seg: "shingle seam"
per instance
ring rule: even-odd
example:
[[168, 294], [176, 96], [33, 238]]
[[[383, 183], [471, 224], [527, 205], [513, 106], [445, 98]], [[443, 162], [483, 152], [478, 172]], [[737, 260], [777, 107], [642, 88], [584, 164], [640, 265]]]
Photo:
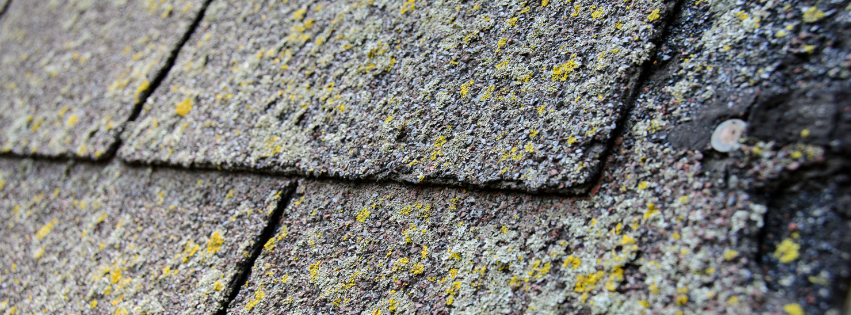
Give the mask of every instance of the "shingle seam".
[[264, 246], [276, 233], [280, 225], [280, 222], [284, 212], [294, 195], [298, 184], [295, 179], [284, 184], [282, 193], [276, 208], [269, 217], [266, 225], [261, 232], [255, 239], [255, 241], [251, 248], [248, 258], [240, 263], [237, 268], [237, 272], [232, 281], [228, 285], [226, 298], [221, 303], [216, 315], [226, 315], [228, 308], [232, 301], [236, 299], [240, 291], [245, 285], [250, 276], [255, 262], [263, 250]]
[[[183, 47], [188, 41], [193, 33], [199, 26], [212, 0], [206, 0], [187, 30], [172, 50], [162, 68], [160, 69], [148, 88], [140, 93], [139, 100], [134, 106], [134, 108], [131, 114], [128, 118], [128, 121], [135, 121], [141, 113], [144, 104], [148, 98], [159, 86], [173, 67], [178, 56]], [[115, 151], [111, 151], [111, 155], [114, 155]]]
[[[140, 93], [138, 99], [134, 105], [130, 115], [124, 123], [123, 128], [127, 129], [127, 124], [136, 120], [140, 114], [147, 100], [165, 79], [174, 65], [179, 54], [183, 47], [189, 40], [194, 32], [199, 26], [205, 15], [207, 9], [213, 0], [206, 0], [190, 25], [180, 39], [169, 53], [164, 65], [160, 68], [148, 87]], [[65, 161], [86, 160], [101, 163], [109, 163], [116, 155], [123, 142], [121, 136], [124, 130], [121, 132], [117, 133], [115, 140], [101, 157], [95, 158], [91, 158], [79, 157], [73, 154], [48, 155], [36, 153], [32, 154], [20, 154], [13, 152], [4, 152], [0, 153], [0, 157], [15, 158], [30, 158], [40, 160]], [[0, 11], [0, 19], [4, 16], [12, 1], [10, 0]]]
[[[616, 121], [616, 126], [609, 137], [599, 158], [601, 162], [595, 171], [593, 177], [582, 186], [586, 190], [579, 196], [593, 196], [603, 181], [604, 170], [612, 163], [608, 159], [613, 155], [616, 149], [616, 142], [628, 132], [629, 119], [633, 118], [633, 111], [642, 89], [655, 71], [663, 71], [663, 69], [653, 69], [653, 62], [657, 53], [658, 49], [654, 49], [654, 51], [649, 59], [644, 62], [639, 69], [639, 74], [629, 89], [629, 93], [625, 99], [625, 106], [621, 109], [622, 113]], [[666, 42], [673, 36], [678, 36], [671, 31], [675, 26], [675, 21], [683, 9], [684, 0], [675, 0], [673, 9], [666, 11], [667, 15], [663, 17], [665, 26], [657, 37], [652, 42], [657, 48], [662, 44]]]
[[8, 9], [13, 1], [14, 0], [8, 0], [5, 5], [1, 8], [0, 9], [0, 18], [2, 18], [8, 10]]
[[[167, 76], [170, 71], [173, 67], [180, 52], [184, 46], [189, 40], [194, 32], [199, 26], [205, 15], [207, 9], [213, 0], [206, 0], [203, 4], [197, 15], [183, 35], [171, 51], [165, 63], [159, 70], [147, 89], [146, 89], [139, 94], [138, 101], [135, 103], [131, 113], [124, 125], [125, 129], [129, 123], [134, 121], [138, 118], [148, 99], [161, 84]], [[102, 160], [110, 160], [115, 157], [119, 147], [123, 144], [121, 136], [124, 130], [117, 135], [115, 140], [103, 156]]]

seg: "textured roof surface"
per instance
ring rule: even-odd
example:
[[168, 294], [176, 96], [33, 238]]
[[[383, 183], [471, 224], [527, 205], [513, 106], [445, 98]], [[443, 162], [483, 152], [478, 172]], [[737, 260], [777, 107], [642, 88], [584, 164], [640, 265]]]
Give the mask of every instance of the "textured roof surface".
[[[123, 131], [118, 155], [104, 153], [105, 163], [75, 165], [73, 160], [0, 156], [0, 312], [129, 314], [162, 309], [163, 313], [274, 314], [829, 314], [851, 314], [851, 60], [851, 7], [848, 2], [717, 0], [678, 3], [525, 1], [460, 2], [442, 1], [259, 1], [255, 3], [213, 0], [167, 76], [147, 100], [139, 118]], [[738, 119], [721, 144], [709, 141], [714, 129]], [[206, 250], [218, 230], [223, 246], [213, 254]]]
[[131, 0], [102, 1], [77, 0], [73, 1], [12, 1], [0, 24], [0, 79], [4, 83], [0, 90], [0, 150], [20, 155], [75, 156], [96, 159], [115, 149], [117, 134], [134, 111], [134, 105], [149, 92], [151, 85], [202, 7], [202, 0], [177, 0], [155, 1]]
[[74, 314], [127, 314], [132, 313], [209, 314], [218, 310], [235, 284], [237, 273], [248, 258], [255, 241], [276, 209], [280, 200], [287, 197], [286, 182], [280, 179], [210, 173], [190, 173], [165, 169], [132, 168], [114, 164], [102, 166], [84, 165], [72, 166], [23, 160], [0, 159], [0, 216], [2, 220], [0, 247], [0, 258], [3, 262], [0, 292], [1, 307], [8, 313], [13, 306], [20, 314], [49, 313]]
[[[710, 308], [718, 312], [748, 313], [755, 307], [749, 284], [732, 271], [747, 265], [735, 233], [749, 234], [756, 231], [747, 216], [764, 210], [745, 201], [725, 207], [725, 195], [702, 195], [676, 188], [667, 195], [658, 195], [660, 174], [640, 179], [650, 187], [634, 182], [615, 199], [611, 193], [622, 189], [615, 185], [627, 175], [619, 175], [594, 197], [579, 199], [544, 197], [507, 193], [486, 193], [446, 188], [407, 187], [394, 184], [376, 185], [355, 185], [303, 180], [283, 216], [279, 230], [264, 246], [264, 251], [253, 266], [251, 276], [228, 312], [234, 314], [402, 313], [433, 313], [437, 312], [505, 314], [520, 310], [526, 314], [597, 313], [620, 314], [692, 312]], [[672, 184], [681, 184], [697, 171], [676, 170]], [[732, 221], [704, 224], [738, 211], [746, 214]], [[692, 213], [704, 209], [700, 219]], [[737, 298], [741, 303], [724, 303]], [[654, 154], [656, 148], [643, 148]]]
[[186, 165], [207, 165], [259, 169], [348, 178], [388, 178], [410, 183], [425, 182], [458, 184], [530, 190], [582, 191], [600, 166], [600, 157], [625, 107], [624, 102], [637, 81], [640, 63], [648, 58], [671, 3], [660, 1], [458, 1], [308, 1], [292, 0], [250, 4], [239, 1], [215, 1], [166, 80], [145, 105], [139, 121], [121, 149], [122, 158], [132, 161]]

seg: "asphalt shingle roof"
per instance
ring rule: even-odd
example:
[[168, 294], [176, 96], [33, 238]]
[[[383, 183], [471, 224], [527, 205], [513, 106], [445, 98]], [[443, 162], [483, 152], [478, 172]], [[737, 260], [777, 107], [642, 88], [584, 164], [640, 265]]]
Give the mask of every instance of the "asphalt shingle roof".
[[638, 79], [642, 62], [648, 59], [671, 4], [664, 1], [520, 1], [433, 2], [395, 1], [293, 1], [250, 4], [242, 1], [215, 1], [160, 88], [150, 97], [119, 155], [128, 161], [254, 169], [355, 179], [389, 179], [411, 183], [423, 182], [540, 191], [581, 192], [589, 188], [589, 182], [600, 167], [600, 156], [608, 144]]
[[107, 165], [67, 165], [37, 161], [0, 159], [0, 215], [3, 221], [0, 260], [4, 261], [0, 291], [4, 311], [21, 314], [47, 313], [108, 314], [164, 313], [173, 314], [212, 314], [218, 310], [236, 286], [239, 273], [250, 260], [256, 240], [276, 212], [278, 205], [293, 190], [286, 180], [253, 176], [125, 166], [115, 162]]
[[[683, 2], [538, 0], [534, 1], [243, 1], [213, 0], [208, 7], [192, 6], [183, 17], [175, 1], [56, 2], [42, 9], [20, 0], [0, 19], [0, 40], [14, 41], [29, 24], [33, 40], [0, 47], [0, 133], [0, 290], [0, 312], [118, 314], [143, 312], [261, 314], [319, 313], [398, 314], [491, 313], [508, 314], [840, 314], [849, 312], [851, 273], [851, 178], [851, 96], [851, 11], [848, 2], [725, 0]], [[100, 71], [75, 65], [74, 45], [102, 53], [86, 34], [112, 34], [114, 25], [162, 34], [140, 47], [160, 51], [181, 47], [178, 57], [140, 99], [138, 120], [102, 93], [104, 74], [161, 64], [159, 58], [135, 60], [118, 52], [99, 54]], [[204, 13], [185, 43], [170, 41], [185, 35], [194, 9]], [[714, 129], [732, 126], [720, 144], [710, 142]], [[57, 68], [56, 78], [74, 78], [65, 92], [49, 78]], [[131, 82], [116, 96], [129, 99], [136, 88]], [[90, 103], [77, 102], [74, 95], [92, 95]], [[76, 15], [68, 30], [56, 26]], [[129, 10], [149, 5], [166, 11]], [[26, 9], [34, 18], [9, 15]], [[68, 4], [79, 11], [58, 12]]]
[[0, 127], [0, 151], [20, 155], [79, 157], [94, 159], [112, 156], [116, 148], [118, 135], [135, 111], [136, 104], [150, 92], [159, 74], [167, 68], [167, 63], [202, 8], [202, 0], [130, 1], [105, 1], [75, 0], [71, 1], [12, 1], [0, 21], [0, 78], [3, 84], [0, 90]]

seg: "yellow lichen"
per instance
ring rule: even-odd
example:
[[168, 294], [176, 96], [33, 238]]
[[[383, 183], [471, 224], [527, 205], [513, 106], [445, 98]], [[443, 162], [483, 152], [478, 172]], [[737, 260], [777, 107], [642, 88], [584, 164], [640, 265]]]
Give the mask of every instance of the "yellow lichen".
[[643, 218], [645, 221], [651, 216], [654, 214], [658, 213], [660, 212], [656, 209], [655, 208], [655, 204], [651, 203], [650, 202], [647, 206], [647, 211], [644, 213]]
[[472, 80], [467, 83], [463, 84], [460, 89], [460, 94], [461, 96], [465, 96], [469, 94], [470, 92], [470, 87], [473, 85], [474, 81]]
[[564, 260], [563, 267], [564, 268], [576, 269], [581, 266], [581, 260], [571, 255], [572, 256], [569, 256]]
[[79, 120], [78, 116], [74, 115], [72, 115], [68, 118], [67, 123], [67, 125], [70, 127], [74, 126]]
[[134, 97], [137, 102], [139, 101], [139, 96], [149, 88], [150, 84], [150, 82], [146, 80], [145, 80], [138, 87]]
[[187, 98], [177, 104], [175, 110], [176, 108], [176, 114], [182, 117], [188, 114], [192, 109], [194, 105], [194, 102], [192, 98]]
[[120, 269], [112, 269], [110, 272], [110, 282], [111, 284], [115, 284], [119, 282], [121, 280], [122, 274], [122, 270]]
[[819, 10], [815, 5], [804, 11], [803, 17], [803, 21], [807, 23], [811, 23], [815, 22], [819, 20], [825, 16], [825, 12]]
[[58, 220], [55, 218], [48, 223], [44, 225], [37, 231], [36, 236], [37, 239], [40, 240], [44, 239], [54, 227]]
[[485, 93], [481, 96], [480, 101], [484, 101], [488, 99], [492, 96], [493, 91], [495, 90], [495, 86], [494, 85], [490, 85], [489, 87], [485, 89]]
[[803, 315], [805, 314], [802, 307], [799, 304], [795, 303], [790, 303], [792, 304], [787, 304], [783, 306], [783, 310], [789, 315]]
[[190, 240], [186, 245], [183, 253], [181, 254], [185, 257], [182, 258], [182, 262], [186, 263], [190, 257], [194, 256], [194, 255], [198, 250], [200, 246], [194, 242]]
[[40, 247], [33, 255], [34, 258], [36, 259], [40, 259], [44, 254], [44, 247]]
[[793, 261], [798, 258], [799, 254], [800, 245], [795, 243], [791, 240], [787, 238], [783, 240], [774, 253], [774, 257], [779, 259], [780, 263], [787, 263]]
[[417, 275], [422, 274], [424, 271], [424, 265], [421, 263], [417, 263], [412, 266], [410, 271], [411, 271], [412, 274]]
[[497, 48], [500, 49], [506, 45], [507, 43], [507, 39], [503, 37], [504, 38], [500, 38], [497, 43]]
[[619, 266], [615, 267], [611, 275], [609, 276], [607, 281], [605, 285], [606, 290], [611, 291], [615, 291], [617, 288], [617, 284], [621, 281], [623, 280], [623, 269]]
[[402, 5], [400, 12], [402, 14], [412, 11], [415, 9], [415, 0], [406, 0]]
[[317, 261], [316, 263], [310, 265], [309, 268], [310, 277], [309, 280], [310, 282], [314, 282], [319, 271], [319, 268], [322, 262], [321, 261]]
[[728, 298], [726, 302], [727, 305], [734, 305], [738, 303], [738, 298], [736, 296], [732, 296]]
[[447, 142], [446, 138], [443, 136], [439, 136], [441, 137], [438, 137], [434, 144], [434, 147], [440, 148], [441, 147]]
[[551, 263], [545, 263], [541, 264], [541, 261], [535, 261], [532, 265], [532, 271], [528, 272], [530, 276], [534, 276], [534, 278], [539, 279], [541, 278], [549, 272], [551, 268]]
[[653, 283], [654, 284], [650, 284], [649, 287], [650, 292], [657, 294], [659, 293], [659, 289], [657, 284]]
[[261, 286], [255, 292], [255, 296], [253, 300], [249, 301], [249, 303], [247, 303], [245, 307], [247, 310], [251, 310], [259, 303], [265, 298], [265, 292], [263, 291], [263, 287]]
[[656, 9], [652, 11], [650, 15], [647, 17], [650, 22], [652, 22], [660, 18], [660, 10], [658, 9]]
[[577, 282], [574, 289], [574, 292], [588, 292], [592, 290], [596, 287], [596, 283], [601, 279], [604, 273], [603, 271], [596, 271], [598, 272], [586, 275], [577, 275]]
[[552, 79], [554, 81], [566, 81], [569, 74], [579, 67], [579, 65], [574, 59], [570, 59], [569, 61], [561, 65], [554, 67], [551, 73]]
[[206, 248], [207, 253], [214, 254], [221, 249], [224, 240], [219, 231], [215, 231], [210, 237], [206, 245], [207, 250]]
[[567, 140], [568, 145], [572, 145], [573, 144], [578, 140], [574, 135], [570, 135]]
[[364, 223], [365, 221], [369, 216], [371, 212], [367, 210], [369, 209], [368, 208], [363, 208], [356, 216], [356, 220], [359, 222]]
[[726, 250], [724, 253], [724, 259], [728, 261], [734, 258], [738, 255], [738, 251], [734, 250]]
[[275, 244], [276, 240], [275, 238], [270, 238], [264, 245], [264, 250], [269, 251], [273, 250], [275, 248], [276, 242]]
[[220, 291], [223, 290], [224, 286], [223, 285], [220, 281], [215, 281], [213, 285], [213, 289], [216, 291]]
[[621, 244], [624, 245], [635, 244], [635, 239], [625, 234], [624, 234], [622, 238]]
[[577, 17], [581, 11], [582, 7], [579, 5], [574, 5], [574, 12], [569, 16], [573, 17]]
[[307, 11], [307, 9], [303, 8], [294, 12], [294, 13], [292, 16], [293, 19], [297, 20], [301, 20], [303, 19], [305, 14]]
[[399, 259], [398, 259], [395, 265], [407, 265], [410, 261], [407, 257], [403, 257]]

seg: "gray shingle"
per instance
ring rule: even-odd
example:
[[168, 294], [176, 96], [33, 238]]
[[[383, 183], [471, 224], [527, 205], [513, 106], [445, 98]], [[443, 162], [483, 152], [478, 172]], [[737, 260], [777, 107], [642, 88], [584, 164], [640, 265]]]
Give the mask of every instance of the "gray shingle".
[[127, 314], [131, 313], [210, 314], [216, 311], [224, 301], [242, 264], [247, 261], [253, 245], [288, 189], [285, 180], [252, 176], [127, 167], [116, 164], [67, 166], [55, 163], [0, 159], [0, 216], [3, 221], [0, 257], [4, 263], [0, 275], [0, 300], [4, 311], [16, 310], [18, 314], [50, 313], [73, 314]]
[[297, 0], [260, 2], [216, 1], [160, 89], [150, 98], [120, 153], [128, 161], [257, 169], [346, 178], [390, 179], [413, 183], [426, 182], [547, 191], [575, 192], [585, 190], [600, 165], [599, 155], [607, 144], [638, 76], [639, 65], [648, 57], [671, 2], [661, 1], [443, 1], [323, 1]]
[[54, 1], [13, 1], [0, 21], [0, 79], [0, 92], [0, 151], [19, 155], [72, 156], [96, 159], [114, 152], [118, 133], [134, 111], [134, 106], [151, 86], [202, 7], [202, 0], [145, 1], [141, 0], [95, 1], [88, 0]]

